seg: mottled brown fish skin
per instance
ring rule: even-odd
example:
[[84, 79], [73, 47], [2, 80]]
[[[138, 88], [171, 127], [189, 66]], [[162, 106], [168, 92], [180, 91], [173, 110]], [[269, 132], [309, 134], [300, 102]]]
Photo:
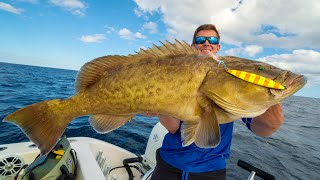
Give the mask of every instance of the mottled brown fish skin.
[[71, 98], [73, 101], [77, 101], [77, 108], [82, 115], [89, 114], [109, 114], [118, 115], [135, 114], [143, 112], [157, 112], [181, 118], [187, 120], [199, 120], [199, 115], [196, 111], [198, 104], [196, 101], [196, 97], [201, 94], [199, 88], [208, 71], [215, 66], [210, 58], [200, 58], [196, 56], [185, 56], [164, 60], [160, 59], [143, 61], [135, 64], [129, 64], [120, 68], [108, 72], [97, 82], [86, 91]]

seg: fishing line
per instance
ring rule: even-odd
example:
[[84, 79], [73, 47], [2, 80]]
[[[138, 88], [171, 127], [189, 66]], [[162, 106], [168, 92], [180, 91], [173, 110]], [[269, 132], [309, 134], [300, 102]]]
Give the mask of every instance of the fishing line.
[[313, 98], [311, 98], [312, 100], [313, 101], [317, 103], [318, 104], [320, 104], [320, 98], [319, 101]]

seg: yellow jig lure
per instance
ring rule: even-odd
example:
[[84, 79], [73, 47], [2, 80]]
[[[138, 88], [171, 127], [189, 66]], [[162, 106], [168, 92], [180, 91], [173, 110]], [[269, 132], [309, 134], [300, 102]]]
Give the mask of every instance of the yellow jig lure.
[[219, 65], [222, 64], [227, 72], [235, 76], [236, 77], [248, 82], [265, 87], [270, 88], [284, 90], [282, 89], [286, 89], [286, 86], [284, 86], [268, 78], [252, 73], [239, 70], [234, 70], [228, 69], [226, 65], [223, 61], [219, 60]]

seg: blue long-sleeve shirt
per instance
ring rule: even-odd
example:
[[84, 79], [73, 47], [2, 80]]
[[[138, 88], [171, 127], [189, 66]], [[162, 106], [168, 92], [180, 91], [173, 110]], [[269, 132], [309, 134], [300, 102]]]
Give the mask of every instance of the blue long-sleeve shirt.
[[[228, 159], [230, 155], [230, 149], [232, 140], [233, 122], [223, 124], [219, 124], [220, 128], [221, 140], [220, 144], [215, 148], [201, 148], [197, 147], [194, 143], [188, 146], [184, 147], [182, 145], [181, 133], [180, 128], [175, 134], [167, 133], [164, 138], [162, 146], [160, 149], [160, 155], [163, 160], [169, 164], [185, 172], [206, 172], [220, 170], [226, 168], [226, 159]], [[243, 122], [245, 122], [248, 128], [250, 129], [251, 118], [242, 118]]]

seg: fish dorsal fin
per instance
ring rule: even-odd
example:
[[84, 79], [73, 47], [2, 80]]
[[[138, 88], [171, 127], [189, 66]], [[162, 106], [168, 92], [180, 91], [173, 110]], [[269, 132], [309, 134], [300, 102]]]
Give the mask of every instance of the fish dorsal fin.
[[170, 43], [169, 41], [165, 41], [165, 43], [161, 42], [162, 46], [158, 46], [154, 44], [152, 45], [154, 46], [146, 50], [142, 49], [140, 49], [140, 51], [133, 55], [129, 55], [129, 57], [133, 57], [136, 59], [155, 58], [161, 58], [171, 56], [189, 55], [194, 54], [192, 55], [197, 55], [198, 53], [197, 51], [184, 41], [181, 42], [177, 40], [175, 40], [175, 43]]
[[175, 39], [175, 43], [171, 43], [167, 41], [165, 43], [161, 42], [162, 46], [158, 46], [154, 45], [150, 48], [146, 50], [142, 49], [135, 54], [131, 54], [127, 56], [121, 56], [117, 55], [113, 56], [104, 56], [93, 60], [89, 62], [82, 66], [77, 76], [76, 83], [76, 92], [81, 92], [85, 90], [98, 81], [105, 72], [109, 70], [113, 69], [118, 66], [139, 61], [146, 59], [155, 59], [175, 56], [192, 55], [198, 55], [197, 51], [184, 41], [181, 42]]
[[82, 66], [77, 76], [76, 83], [76, 92], [80, 92], [85, 90], [101, 78], [102, 75], [108, 70], [112, 69], [112, 68], [117, 66], [128, 62], [128, 57], [124, 56], [114, 55], [116, 56], [105, 56], [97, 58], [89, 62], [88, 62]]

